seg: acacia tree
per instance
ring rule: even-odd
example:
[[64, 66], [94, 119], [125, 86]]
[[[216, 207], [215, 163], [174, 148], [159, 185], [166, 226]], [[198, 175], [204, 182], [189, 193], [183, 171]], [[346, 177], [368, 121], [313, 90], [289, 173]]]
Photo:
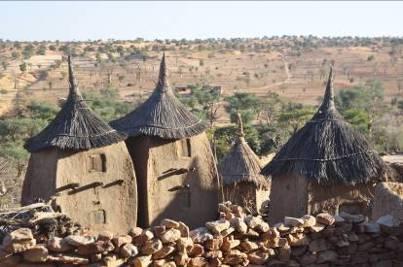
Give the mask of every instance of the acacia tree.
[[283, 129], [289, 129], [289, 132], [291, 135], [296, 133], [296, 131], [304, 125], [306, 121], [310, 119], [314, 113], [314, 109], [312, 107], [308, 106], [304, 106], [303, 104], [297, 103], [289, 102], [284, 108], [280, 115], [278, 119], [278, 121], [282, 126]]
[[191, 111], [196, 114], [201, 118], [208, 120], [211, 128], [220, 116], [218, 111], [221, 106], [221, 97], [219, 91], [207, 85], [201, 86], [197, 85], [190, 86], [191, 93], [187, 96], [180, 96], [181, 101], [191, 108]]
[[268, 125], [275, 125], [277, 121], [280, 114], [284, 108], [285, 104], [284, 102], [277, 93], [275, 93], [269, 92], [267, 96], [260, 101], [261, 109], [260, 113], [258, 115], [258, 119], [264, 119]]
[[384, 102], [384, 89], [380, 81], [374, 80], [373, 81], [369, 81], [364, 84], [340, 91], [336, 98], [336, 104], [339, 110], [349, 122], [365, 132], [371, 138], [373, 130], [373, 124], [386, 110], [386, 105]]
[[237, 119], [237, 113], [241, 114], [244, 124], [248, 124], [257, 118], [257, 115], [261, 112], [262, 108], [261, 100], [255, 95], [248, 93], [238, 92], [233, 95], [225, 98], [226, 102], [228, 103], [226, 107], [226, 111], [230, 114], [231, 122], [236, 123]]

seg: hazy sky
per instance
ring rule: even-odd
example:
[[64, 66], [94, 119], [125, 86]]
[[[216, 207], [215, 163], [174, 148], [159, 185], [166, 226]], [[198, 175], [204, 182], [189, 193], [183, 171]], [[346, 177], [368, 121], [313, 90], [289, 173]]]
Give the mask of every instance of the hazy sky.
[[306, 35], [311, 34], [321, 36], [403, 36], [403, 2], [280, 2], [209, 2], [204, 2], [0, 2], [0, 38], [14, 40], [76, 40], [99, 39], [131, 39], [142, 37], [147, 39], [184, 38], [190, 39], [216, 37], [259, 37], [277, 35]]

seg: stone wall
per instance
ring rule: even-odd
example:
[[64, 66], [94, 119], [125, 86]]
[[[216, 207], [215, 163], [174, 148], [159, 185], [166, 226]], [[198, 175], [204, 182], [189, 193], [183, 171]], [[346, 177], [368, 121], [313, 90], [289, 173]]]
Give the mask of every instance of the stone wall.
[[364, 216], [344, 213], [334, 217], [326, 213], [319, 214], [315, 217], [307, 214], [301, 218], [285, 217], [282, 223], [270, 226], [260, 217], [246, 214], [243, 208], [229, 203], [224, 203], [219, 206], [219, 220], [205, 223], [205, 226], [190, 231], [184, 223], [165, 219], [158, 225], [148, 229], [133, 227], [127, 235], [114, 235], [109, 232], [102, 232], [96, 235], [88, 231], [66, 228], [62, 232], [58, 226], [51, 227], [48, 220], [41, 220], [41, 216], [35, 220], [35, 226], [28, 228], [20, 228], [8, 234], [3, 240], [0, 252], [0, 266], [21, 266], [25, 267], [88, 266], [96, 267], [105, 266], [189, 266], [193, 267], [206, 266], [361, 266], [403, 266], [403, 225], [390, 215], [382, 217], [375, 223], [364, 222]]

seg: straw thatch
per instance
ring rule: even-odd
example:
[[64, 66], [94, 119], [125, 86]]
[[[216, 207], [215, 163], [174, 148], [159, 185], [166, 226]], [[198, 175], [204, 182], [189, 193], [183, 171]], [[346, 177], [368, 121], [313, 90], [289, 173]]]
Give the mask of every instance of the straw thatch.
[[260, 174], [262, 168], [258, 158], [251, 148], [249, 146], [245, 140], [244, 136], [243, 127], [240, 115], [238, 113], [238, 120], [239, 124], [238, 135], [236, 140], [229, 153], [224, 157], [219, 166], [219, 172], [222, 177], [224, 185], [231, 185], [243, 182], [249, 182], [254, 184], [258, 187], [268, 188], [268, 183], [263, 175]]
[[165, 60], [165, 55], [163, 55], [161, 63], [157, 86], [151, 96], [138, 108], [124, 117], [110, 123], [113, 127], [131, 136], [145, 135], [146, 136], [157, 136], [164, 139], [179, 139], [186, 138], [202, 133], [206, 128], [206, 124], [196, 117], [177, 99], [168, 83], [167, 74], [167, 70]]
[[6, 158], [1, 158], [0, 156], [0, 175], [5, 174], [9, 171], [9, 165], [10, 165], [8, 161], [9, 160], [4, 159]]
[[371, 149], [363, 136], [357, 132], [345, 121], [335, 108], [332, 75], [332, 70], [331, 68], [326, 88], [324, 99], [316, 114], [299, 130], [295, 133], [281, 149], [270, 163], [263, 168], [262, 173], [267, 176], [279, 176], [292, 174], [301, 176], [321, 184], [332, 184], [341, 183], [353, 185], [359, 183], [365, 183], [375, 178], [379, 178], [382, 174], [384, 169], [384, 164], [376, 152]]
[[92, 112], [81, 96], [77, 83], [74, 76], [71, 58], [69, 55], [68, 59], [69, 73], [69, 94], [66, 102], [53, 121], [37, 135], [29, 139], [24, 147], [29, 151], [34, 152], [51, 147], [56, 147], [61, 149], [82, 150], [106, 146], [124, 140], [125, 136], [119, 133]]

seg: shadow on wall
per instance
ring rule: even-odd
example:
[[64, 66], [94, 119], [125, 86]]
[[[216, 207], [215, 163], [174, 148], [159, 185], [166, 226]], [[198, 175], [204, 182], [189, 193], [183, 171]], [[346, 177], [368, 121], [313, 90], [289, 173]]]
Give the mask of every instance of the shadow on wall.
[[[207, 187], [201, 183], [201, 179], [197, 179], [203, 175], [200, 171], [202, 165], [204, 164], [200, 162], [200, 157], [193, 157], [186, 174], [173, 174], [173, 176], [182, 175], [184, 178], [181, 185], [174, 185], [169, 188], [167, 192], [161, 192], [161, 194], [171, 194], [171, 200], [164, 210], [153, 220], [153, 224], [159, 223], [163, 218], [173, 218], [185, 222], [189, 227], [194, 228], [204, 225], [205, 218], [210, 218], [218, 215], [217, 205], [209, 205], [211, 200], [217, 200], [212, 202], [218, 202], [218, 192], [208, 188], [216, 187], [214, 185]], [[171, 179], [174, 177], [170, 177], [163, 174], [160, 178], [167, 179]], [[157, 181], [160, 182], [158, 178]]]

